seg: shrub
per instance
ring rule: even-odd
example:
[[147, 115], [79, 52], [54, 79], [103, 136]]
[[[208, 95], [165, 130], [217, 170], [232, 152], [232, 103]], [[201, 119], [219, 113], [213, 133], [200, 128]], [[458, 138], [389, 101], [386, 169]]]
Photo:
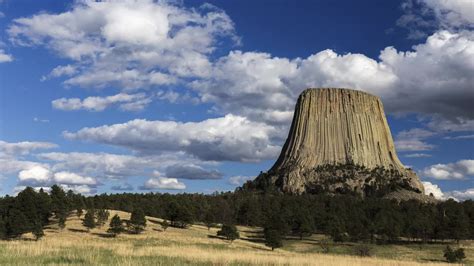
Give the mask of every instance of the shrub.
[[460, 248], [456, 249], [455, 250], [448, 245], [444, 251], [444, 256], [449, 263], [461, 262], [465, 257], [464, 249]]
[[78, 208], [76, 212], [77, 217], [81, 218], [79, 217], [81, 217], [83, 213], [83, 209], [82, 208]]
[[169, 226], [169, 222], [166, 220], [164, 220], [161, 224], [161, 226], [164, 232], [165, 230], [166, 232], [166, 230]]
[[370, 257], [372, 252], [372, 248], [368, 245], [364, 244], [360, 245], [355, 246], [354, 250], [356, 255], [358, 256], [365, 257]]
[[328, 239], [324, 238], [326, 239], [321, 240], [320, 245], [323, 253], [329, 253], [330, 251], [330, 245]]
[[222, 236], [226, 238], [228, 240], [232, 241], [239, 238], [239, 233], [235, 225], [223, 225], [221, 229], [217, 233], [218, 236]]

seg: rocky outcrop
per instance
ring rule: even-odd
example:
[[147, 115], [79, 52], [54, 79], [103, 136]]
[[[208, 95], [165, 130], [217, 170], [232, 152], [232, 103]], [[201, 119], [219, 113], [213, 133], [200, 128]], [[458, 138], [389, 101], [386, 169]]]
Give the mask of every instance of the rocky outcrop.
[[268, 172], [261, 175], [252, 183], [246, 186], [269, 185], [274, 186], [281, 191], [291, 193], [315, 192], [323, 190], [335, 193], [343, 191], [365, 195], [374, 189], [386, 193], [397, 190], [406, 190], [421, 194], [424, 190], [422, 185], [415, 173], [404, 166], [398, 158], [380, 99], [377, 97], [361, 91], [347, 89], [325, 88], [323, 89], [307, 89], [299, 96], [289, 134], [278, 159], [272, 168]]

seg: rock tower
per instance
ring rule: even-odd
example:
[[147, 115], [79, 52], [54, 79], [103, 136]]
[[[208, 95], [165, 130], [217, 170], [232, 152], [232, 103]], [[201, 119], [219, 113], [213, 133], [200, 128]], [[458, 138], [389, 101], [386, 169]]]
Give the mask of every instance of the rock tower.
[[424, 191], [423, 186], [414, 172], [404, 166], [398, 159], [389, 127], [384, 112], [382, 103], [378, 97], [358, 90], [331, 88], [307, 89], [298, 98], [290, 131], [279, 157], [275, 164], [267, 173], [263, 173], [245, 186], [255, 188], [272, 186], [282, 192], [299, 194], [305, 192], [354, 193], [365, 196], [374, 194], [385, 196], [404, 191], [422, 196]]

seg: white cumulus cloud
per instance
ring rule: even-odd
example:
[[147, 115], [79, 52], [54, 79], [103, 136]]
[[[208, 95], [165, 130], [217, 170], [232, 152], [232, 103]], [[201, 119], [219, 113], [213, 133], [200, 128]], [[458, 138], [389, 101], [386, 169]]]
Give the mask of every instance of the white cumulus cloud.
[[121, 179], [132, 176], [144, 175], [153, 170], [159, 168], [165, 169], [170, 166], [175, 165], [178, 163], [191, 164], [200, 163], [196, 160], [179, 153], [168, 153], [152, 156], [139, 156], [104, 153], [96, 153], [74, 152], [69, 153], [57, 152], [42, 153], [37, 156], [41, 159], [51, 161], [53, 171], [71, 171], [76, 173], [80, 173], [85, 176], [97, 177], [111, 179]]
[[470, 188], [463, 191], [456, 190], [445, 193], [456, 200], [464, 201], [462, 200], [474, 200], [474, 188]]
[[47, 142], [33, 142], [29, 141], [15, 142], [11, 142], [1, 141], [0, 139], [0, 157], [5, 156], [13, 156], [26, 155], [36, 150], [56, 148], [57, 146], [56, 144]]
[[115, 95], [103, 97], [88, 97], [82, 100], [78, 98], [63, 98], [57, 99], [52, 101], [53, 108], [67, 111], [78, 110], [99, 111], [103, 111], [108, 107], [114, 104], [119, 104], [120, 108], [124, 110], [134, 111], [141, 110], [147, 106], [151, 102], [151, 98], [146, 96], [146, 94], [142, 93], [132, 94], [120, 93]]
[[119, 85], [130, 89], [157, 84], [166, 84], [175, 83], [179, 78], [208, 76], [210, 72], [209, 54], [213, 52], [218, 37], [225, 36], [235, 39], [233, 23], [225, 12], [208, 4], [196, 9], [190, 9], [164, 1], [141, 0], [137, 1], [129, 0], [125, 1], [76, 1], [69, 10], [59, 14], [41, 13], [28, 17], [16, 18], [7, 30], [11, 41], [19, 45], [30, 46], [43, 46], [52, 50], [62, 57], [68, 58], [74, 62], [68, 69], [57, 68], [51, 72], [50, 77], [70, 75], [65, 84], [86, 87], [103, 87], [109, 85]]
[[467, 25], [471, 25], [471, 28], [474, 23], [474, 5], [473, 1], [469, 0], [421, 0], [432, 9], [437, 17], [443, 25], [443, 26], [448, 27], [450, 26], [459, 27]]
[[444, 194], [439, 186], [430, 182], [422, 182], [422, 183], [424, 186], [425, 190], [425, 194], [429, 196], [430, 195], [432, 194], [435, 198], [439, 200], [443, 200], [445, 199], [445, 195]]
[[51, 170], [43, 166], [42, 166], [37, 165], [30, 168], [20, 171], [18, 175], [18, 180], [19, 178], [20, 183], [43, 184], [49, 182], [52, 176]]
[[428, 167], [424, 169], [423, 173], [427, 176], [436, 179], [444, 180], [457, 179], [462, 179], [468, 176], [474, 176], [474, 160], [461, 160], [455, 163], [443, 164], [436, 164]]
[[92, 141], [112, 145], [126, 147], [144, 154], [157, 154], [168, 151], [183, 152], [203, 160], [214, 161], [254, 161], [276, 157], [280, 150], [280, 147], [272, 144], [272, 138], [277, 135], [275, 128], [262, 123], [253, 122], [243, 117], [231, 115], [226, 115], [225, 117], [209, 119], [199, 122], [150, 121], [137, 119], [121, 124], [91, 128], [84, 128], [74, 133], [65, 132], [64, 136], [69, 139]]
[[42, 76], [41, 81], [44, 81], [51, 78], [55, 78], [65, 76], [70, 76], [78, 72], [75, 66], [71, 65], [65, 65], [63, 66], [58, 66], [53, 69], [48, 75], [44, 76]]
[[184, 183], [180, 182], [179, 182], [177, 178], [170, 178], [161, 176], [161, 174], [157, 171], [155, 171], [154, 174], [155, 177], [149, 178], [141, 188], [143, 190], [165, 189], [168, 190], [184, 190], [186, 187]]
[[235, 176], [229, 177], [228, 182], [232, 185], [238, 186], [242, 185], [247, 181], [252, 180], [256, 177], [244, 176], [242, 176], [238, 175], [240, 176]]
[[65, 171], [61, 171], [54, 174], [54, 181], [58, 183], [70, 185], [96, 185], [97, 183], [98, 182], [94, 179], [95, 178], [82, 176], [75, 173]]
[[427, 38], [426, 42], [415, 45], [411, 51], [398, 51], [392, 47], [387, 47], [380, 52], [379, 60], [375, 60], [362, 54], [338, 54], [330, 49], [313, 54], [306, 58], [288, 58], [274, 57], [267, 53], [233, 51], [218, 60], [213, 66], [213, 76], [193, 81], [192, 86], [199, 94], [202, 101], [214, 103], [221, 111], [246, 116], [253, 120], [271, 123], [279, 123], [280, 119], [265, 116], [265, 114], [279, 112], [289, 122], [296, 98], [301, 91], [309, 87], [347, 87], [363, 90], [381, 97], [388, 111], [402, 114], [411, 113], [426, 114], [432, 116], [437, 115], [455, 124], [468, 123], [474, 119], [473, 100], [474, 66], [474, 36], [472, 32], [466, 31], [458, 32], [438, 31]]
[[62, 189], [66, 191], [72, 190], [73, 192], [82, 194], [91, 195], [89, 194], [94, 194], [98, 191], [96, 189], [90, 186], [86, 185], [77, 185], [61, 184]]
[[0, 63], [10, 62], [13, 61], [13, 56], [9, 54], [8, 54], [2, 49], [0, 49]]

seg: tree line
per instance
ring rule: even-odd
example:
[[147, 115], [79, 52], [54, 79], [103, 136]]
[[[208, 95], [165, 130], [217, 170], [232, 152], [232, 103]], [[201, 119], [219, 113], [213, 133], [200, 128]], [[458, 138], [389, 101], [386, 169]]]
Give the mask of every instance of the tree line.
[[[277, 249], [282, 243], [282, 239], [289, 236], [303, 238], [314, 233], [321, 233], [330, 236], [335, 242], [354, 241], [385, 243], [396, 242], [402, 238], [421, 242], [449, 240], [456, 241], [467, 239], [474, 239], [474, 202], [470, 200], [462, 202], [451, 200], [435, 203], [424, 203], [413, 200], [399, 202], [375, 198], [363, 198], [345, 195], [288, 195], [276, 193], [260, 193], [241, 191], [211, 194], [173, 194], [149, 193], [145, 194], [131, 193], [85, 196], [69, 191], [65, 192], [58, 186], [53, 186], [48, 194], [42, 190], [38, 192], [28, 186], [15, 197], [6, 196], [0, 199], [0, 238], [14, 238], [26, 232], [36, 232], [40, 235], [44, 226], [53, 220], [64, 224], [67, 216], [73, 211], [80, 214], [84, 210], [91, 214], [83, 220], [92, 224], [91, 218], [96, 225], [100, 216], [103, 221], [108, 214], [100, 214], [101, 210], [112, 209], [135, 213], [137, 217], [151, 216], [165, 219], [164, 230], [168, 226], [184, 228], [193, 223], [202, 223], [210, 228], [222, 224], [221, 234], [232, 240], [239, 236], [233, 232], [236, 225], [260, 226], [267, 245]], [[124, 222], [114, 217], [119, 233]], [[139, 232], [146, 225], [138, 223], [135, 231]], [[134, 225], [125, 224], [132, 231]]]

